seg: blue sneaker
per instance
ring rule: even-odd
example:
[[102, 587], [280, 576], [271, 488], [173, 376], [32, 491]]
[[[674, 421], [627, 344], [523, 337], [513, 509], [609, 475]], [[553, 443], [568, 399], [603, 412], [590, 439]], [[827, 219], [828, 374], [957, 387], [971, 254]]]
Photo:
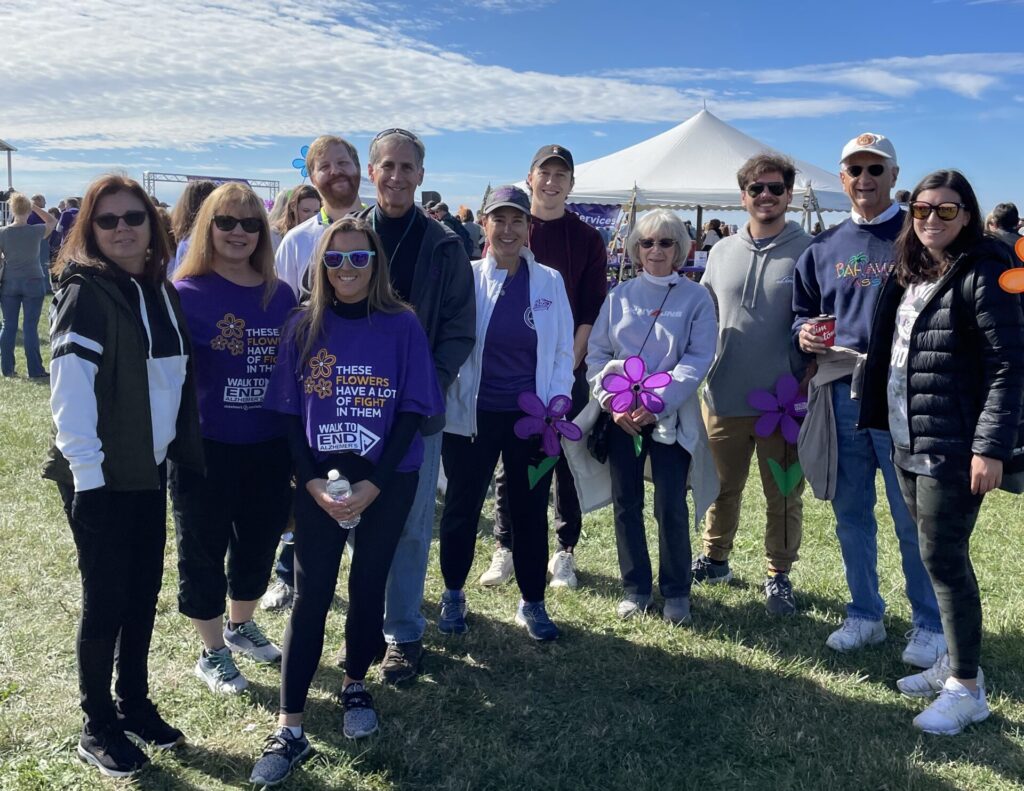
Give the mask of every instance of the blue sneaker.
[[445, 589], [442, 595], [440, 603], [440, 614], [438, 620], [438, 629], [444, 634], [462, 634], [467, 631], [466, 616], [468, 609], [464, 592], [460, 590], [451, 590]]
[[310, 753], [311, 747], [305, 734], [295, 738], [288, 727], [279, 727], [266, 741], [262, 755], [254, 766], [248, 782], [257, 785], [272, 786], [283, 782], [297, 765]]
[[525, 627], [532, 638], [539, 641], [550, 641], [558, 638], [560, 633], [558, 628], [549, 618], [543, 601], [528, 603], [521, 600], [519, 604], [515, 618], [516, 623]]

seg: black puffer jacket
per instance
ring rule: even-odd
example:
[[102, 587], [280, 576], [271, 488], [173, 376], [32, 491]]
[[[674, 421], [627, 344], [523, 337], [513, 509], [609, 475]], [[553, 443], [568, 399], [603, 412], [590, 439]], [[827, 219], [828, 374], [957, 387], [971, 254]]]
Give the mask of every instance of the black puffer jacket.
[[[997, 281], [1002, 272], [1013, 265], [1004, 245], [986, 238], [954, 262], [922, 309], [913, 328], [908, 355], [907, 390], [911, 452], [942, 455], [951, 463], [944, 468], [964, 470], [973, 454], [1003, 460], [1005, 474], [1024, 469], [1024, 434], [1021, 423], [1024, 406], [1024, 315], [1020, 297], [1003, 291]], [[884, 285], [875, 308], [861, 396], [860, 427], [888, 430], [887, 382], [897, 310], [905, 290], [892, 275]]]

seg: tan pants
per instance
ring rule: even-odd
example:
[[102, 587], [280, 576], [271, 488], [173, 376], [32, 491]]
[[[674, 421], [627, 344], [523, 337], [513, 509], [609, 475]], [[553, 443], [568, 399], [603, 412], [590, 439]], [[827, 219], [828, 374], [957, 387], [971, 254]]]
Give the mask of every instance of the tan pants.
[[715, 560], [728, 560], [738, 528], [742, 495], [749, 473], [751, 458], [756, 449], [761, 480], [767, 503], [765, 538], [765, 552], [770, 572], [789, 572], [797, 557], [802, 535], [802, 498], [805, 482], [802, 476], [796, 487], [785, 498], [771, 472], [767, 459], [774, 459], [785, 470], [798, 461], [796, 448], [785, 441], [778, 429], [767, 438], [755, 436], [754, 428], [758, 417], [719, 417], [710, 413], [705, 404], [703, 409], [711, 451], [720, 481], [720, 494], [708, 512], [703, 537], [704, 555]]

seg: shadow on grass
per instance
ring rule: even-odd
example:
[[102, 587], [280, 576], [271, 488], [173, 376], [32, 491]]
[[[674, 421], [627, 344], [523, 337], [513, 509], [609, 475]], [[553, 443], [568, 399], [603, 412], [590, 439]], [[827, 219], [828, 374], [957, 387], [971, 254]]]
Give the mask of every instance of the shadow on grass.
[[[685, 638], [668, 650], [607, 632], [567, 628], [555, 644], [535, 644], [512, 623], [472, 613], [468, 635], [443, 640], [428, 632], [429, 651], [420, 680], [400, 689], [371, 683], [381, 718], [381, 734], [355, 744], [341, 736], [342, 712], [337, 703], [311, 702], [306, 725], [311, 738], [328, 752], [348, 756], [358, 771], [381, 774], [400, 788], [462, 789], [571, 787], [577, 783], [605, 788], [741, 788], [766, 786], [791, 789], [897, 788], [951, 791], [958, 787], [928, 772], [919, 760], [939, 761], [952, 747], [961, 762], [983, 764], [1007, 778], [1020, 777], [1024, 762], [1013, 749], [978, 749], [1005, 741], [999, 721], [978, 725], [964, 741], [926, 740], [909, 725], [916, 709], [900, 701], [878, 702], [858, 698], [858, 681], [851, 679], [849, 696], [792, 672], [757, 669], [734, 660], [688, 655]], [[324, 689], [340, 688], [342, 672], [323, 664], [315, 684]], [[663, 631], [669, 628], [650, 618], [631, 627]]]

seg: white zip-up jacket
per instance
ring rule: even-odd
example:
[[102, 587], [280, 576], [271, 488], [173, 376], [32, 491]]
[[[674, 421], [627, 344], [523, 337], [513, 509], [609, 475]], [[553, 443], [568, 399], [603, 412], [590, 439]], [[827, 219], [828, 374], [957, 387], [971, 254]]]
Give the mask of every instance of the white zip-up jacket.
[[[546, 405], [554, 395], [570, 395], [573, 382], [573, 318], [561, 275], [557, 271], [538, 262], [528, 248], [524, 247], [519, 252], [529, 270], [530, 303], [532, 308], [537, 337], [537, 360], [535, 376], [535, 392]], [[476, 409], [487, 329], [507, 271], [499, 269], [492, 253], [485, 258], [472, 262], [476, 303], [476, 344], [448, 392], [445, 432], [465, 436], [475, 436], [477, 432]]]

